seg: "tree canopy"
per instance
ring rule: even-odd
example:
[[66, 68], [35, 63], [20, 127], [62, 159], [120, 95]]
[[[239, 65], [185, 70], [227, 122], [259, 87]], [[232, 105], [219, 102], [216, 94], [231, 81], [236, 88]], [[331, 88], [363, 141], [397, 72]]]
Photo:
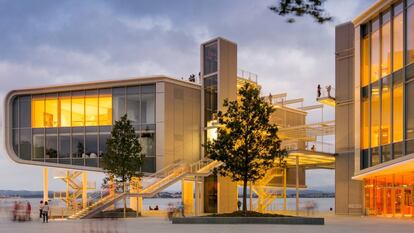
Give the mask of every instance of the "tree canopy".
[[107, 141], [107, 151], [103, 158], [103, 169], [110, 175], [114, 177], [115, 181], [123, 183], [130, 181], [132, 177], [138, 177], [142, 176], [141, 169], [143, 163], [143, 159], [145, 155], [141, 153], [142, 148], [139, 142], [138, 136], [135, 134], [135, 130], [131, 124], [130, 120], [127, 119], [126, 113], [120, 120], [115, 122], [114, 126], [111, 132], [111, 137]]
[[245, 83], [238, 92], [239, 97], [239, 101], [224, 101], [225, 112], [219, 111], [217, 117], [219, 126], [217, 130], [217, 138], [207, 142], [205, 146], [207, 156], [211, 159], [221, 161], [225, 164], [217, 169], [221, 175], [229, 177], [234, 181], [243, 181], [243, 211], [247, 211], [246, 198], [246, 192], [247, 182], [254, 182], [261, 179], [265, 176], [267, 170], [273, 167], [277, 158], [282, 158], [286, 156], [286, 151], [280, 148], [281, 142], [277, 134], [278, 128], [275, 124], [269, 123], [270, 116], [275, 110], [271, 105], [263, 100], [260, 96], [260, 90], [251, 84]]
[[[293, 15], [299, 17], [304, 15], [308, 15], [314, 18], [317, 22], [322, 24], [332, 20], [332, 17], [328, 15], [323, 7], [323, 3], [327, 0], [280, 0], [274, 5], [270, 5], [269, 9], [274, 12], [281, 16]], [[289, 18], [287, 21], [291, 23], [295, 22], [294, 18]]]

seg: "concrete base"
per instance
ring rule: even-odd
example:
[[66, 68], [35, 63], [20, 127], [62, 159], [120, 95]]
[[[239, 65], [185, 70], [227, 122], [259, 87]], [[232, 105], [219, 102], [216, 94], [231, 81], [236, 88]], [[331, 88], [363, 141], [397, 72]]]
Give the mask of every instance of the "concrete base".
[[296, 217], [189, 217], [185, 218], [173, 218], [172, 221], [173, 224], [279, 224], [300, 225], [324, 225], [324, 218], [318, 218]]

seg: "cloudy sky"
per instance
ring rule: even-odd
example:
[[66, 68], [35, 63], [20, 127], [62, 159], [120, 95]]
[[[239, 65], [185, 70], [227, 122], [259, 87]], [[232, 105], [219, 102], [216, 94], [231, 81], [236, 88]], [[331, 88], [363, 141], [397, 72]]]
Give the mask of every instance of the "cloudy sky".
[[[334, 18], [334, 22], [323, 25], [315, 24], [311, 18], [306, 17], [299, 19], [293, 24], [286, 23], [286, 19], [272, 13], [267, 7], [277, 0], [250, 0], [160, 1], [156, 0], [146, 1], [58, 1], [52, 0], [32, 1], [0, 0], [0, 97], [3, 104], [4, 95], [10, 90], [45, 85], [109, 79], [120, 79], [130, 77], [161, 74], [176, 77], [185, 77], [199, 71], [199, 46], [202, 42], [218, 36], [227, 38], [238, 43], [238, 67], [258, 74], [264, 93], [288, 92], [291, 98], [305, 97], [308, 104], [314, 104], [315, 87], [319, 82], [323, 85], [334, 84], [334, 31], [335, 25], [351, 20], [375, 0], [327, 0], [326, 9]], [[41, 168], [16, 164], [8, 159], [2, 144], [0, 148], [0, 189], [18, 189], [37, 190], [41, 188], [42, 177]], [[317, 171], [308, 175], [308, 182], [311, 187], [333, 185], [333, 172]], [[325, 118], [333, 119], [332, 110], [327, 109]], [[60, 185], [54, 181], [51, 185], [52, 190]], [[4, 120], [0, 119], [0, 129]]]

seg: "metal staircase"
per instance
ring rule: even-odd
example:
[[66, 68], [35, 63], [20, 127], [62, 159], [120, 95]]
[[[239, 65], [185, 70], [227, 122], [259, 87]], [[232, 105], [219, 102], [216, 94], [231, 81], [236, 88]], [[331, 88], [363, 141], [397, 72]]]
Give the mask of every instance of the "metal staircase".
[[215, 168], [222, 165], [222, 162], [215, 161], [207, 159], [203, 159], [190, 165], [183, 161], [177, 161], [153, 174], [145, 178], [150, 181], [139, 193], [130, 193], [129, 191], [122, 193], [112, 195], [108, 194], [92, 202], [90, 206], [79, 211], [68, 218], [70, 219], [81, 219], [93, 217], [96, 214], [112, 205], [117, 201], [126, 196], [131, 197], [152, 197], [169, 186], [173, 184], [187, 176], [207, 176], [211, 174]]
[[282, 169], [276, 167], [269, 170], [264, 177], [264, 178], [255, 183], [252, 187], [252, 189], [258, 196], [257, 205], [255, 206], [255, 210], [260, 212], [264, 212], [272, 203], [277, 197], [281, 197], [277, 193], [271, 192], [268, 191], [269, 184], [274, 178], [283, 176], [283, 170], [280, 170]]

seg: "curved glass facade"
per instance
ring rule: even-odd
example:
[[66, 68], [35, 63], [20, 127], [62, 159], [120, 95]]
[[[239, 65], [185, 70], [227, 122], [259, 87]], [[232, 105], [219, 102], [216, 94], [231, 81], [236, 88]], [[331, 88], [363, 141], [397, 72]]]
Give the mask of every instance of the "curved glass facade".
[[414, 63], [414, 51], [414, 0], [407, 0], [398, 2], [369, 21], [361, 26], [360, 44], [361, 56], [360, 72], [361, 116], [360, 140], [361, 150], [361, 170], [414, 152]]
[[101, 158], [106, 154], [106, 142], [110, 135], [113, 123], [126, 113], [134, 126], [139, 137], [143, 151], [146, 156], [143, 168], [143, 172], [155, 172], [155, 85], [143, 85], [139, 86], [129, 86], [109, 88], [30, 95], [23, 95], [15, 96], [12, 103], [12, 136], [13, 148], [17, 156], [24, 160], [93, 167], [97, 168], [101, 166]]

